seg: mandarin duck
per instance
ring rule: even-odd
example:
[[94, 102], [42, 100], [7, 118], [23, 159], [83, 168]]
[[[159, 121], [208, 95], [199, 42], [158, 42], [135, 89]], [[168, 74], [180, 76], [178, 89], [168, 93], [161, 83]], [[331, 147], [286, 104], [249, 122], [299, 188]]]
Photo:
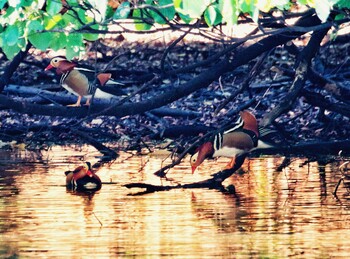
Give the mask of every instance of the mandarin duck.
[[240, 111], [240, 117], [236, 124], [227, 130], [223, 130], [213, 136], [206, 142], [197, 148], [196, 152], [191, 157], [190, 162], [192, 169], [192, 175], [196, 169], [206, 158], [221, 157], [232, 157], [232, 159], [227, 165], [224, 169], [232, 169], [235, 165], [236, 157], [247, 153], [258, 146], [259, 133], [258, 124], [256, 119], [254, 115], [248, 111]]
[[102, 184], [100, 178], [92, 171], [90, 162], [87, 162], [83, 165], [78, 167], [73, 171], [67, 171], [65, 172], [66, 178], [66, 186], [68, 189], [80, 191], [96, 191], [100, 189], [101, 189]]
[[64, 57], [58, 56], [51, 59], [50, 64], [45, 68], [45, 72], [46, 71], [56, 67], [56, 73], [61, 76], [60, 85], [68, 91], [79, 97], [76, 103], [68, 106], [79, 107], [80, 103], [83, 96], [87, 97], [86, 105], [90, 105], [90, 100], [95, 91], [95, 98], [105, 98], [109, 99], [119, 95], [125, 95], [125, 92], [119, 87], [123, 84], [116, 81], [111, 78], [113, 74], [109, 73], [98, 73], [96, 74], [95, 70], [78, 66], [76, 63], [69, 61]]

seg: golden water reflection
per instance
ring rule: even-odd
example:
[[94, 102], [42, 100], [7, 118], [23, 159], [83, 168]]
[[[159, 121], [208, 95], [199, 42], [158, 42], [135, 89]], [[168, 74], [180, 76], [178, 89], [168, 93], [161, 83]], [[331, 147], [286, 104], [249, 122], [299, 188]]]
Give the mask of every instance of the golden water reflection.
[[[55, 147], [44, 153], [36, 154], [24, 151], [9, 153], [1, 150], [0, 165], [0, 257], [38, 258], [45, 257], [94, 258], [145, 257], [211, 258], [215, 257], [232, 258], [285, 257], [308, 258], [328, 258], [349, 257], [350, 240], [346, 237], [350, 234], [349, 224], [350, 208], [345, 189], [340, 186], [337, 199], [331, 194], [339, 178], [338, 162], [325, 167], [326, 175], [324, 179], [319, 173], [317, 162], [302, 166], [304, 159], [297, 159], [280, 173], [274, 169], [283, 161], [281, 157], [252, 158], [243, 165], [244, 173], [236, 174], [224, 182], [225, 185], [234, 184], [239, 196], [223, 194], [215, 190], [198, 189], [192, 190], [175, 190], [138, 196], [128, 195], [135, 192], [127, 189], [122, 185], [132, 182], [144, 182], [162, 185], [162, 180], [152, 174], [161, 166], [164, 156], [137, 156], [123, 153], [114, 163], [104, 166], [98, 173], [104, 183], [101, 190], [93, 194], [78, 194], [67, 191], [65, 187], [64, 171], [73, 169], [85, 159], [96, 163], [99, 153], [88, 147], [78, 149]], [[168, 173], [175, 182], [165, 184], [172, 184], [196, 181], [207, 178], [211, 174], [226, 165], [227, 159], [220, 159], [216, 161], [207, 161], [193, 176], [187, 161]]]

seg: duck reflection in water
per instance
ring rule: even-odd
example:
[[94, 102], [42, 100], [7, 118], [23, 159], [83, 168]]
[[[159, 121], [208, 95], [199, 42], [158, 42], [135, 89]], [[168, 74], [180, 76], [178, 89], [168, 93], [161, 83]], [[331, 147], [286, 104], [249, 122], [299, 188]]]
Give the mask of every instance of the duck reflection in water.
[[87, 162], [83, 165], [78, 167], [73, 171], [67, 171], [65, 172], [66, 178], [66, 185], [67, 189], [76, 191], [87, 192], [93, 192], [97, 191], [101, 189], [102, 185], [100, 178], [92, 171], [90, 162]]

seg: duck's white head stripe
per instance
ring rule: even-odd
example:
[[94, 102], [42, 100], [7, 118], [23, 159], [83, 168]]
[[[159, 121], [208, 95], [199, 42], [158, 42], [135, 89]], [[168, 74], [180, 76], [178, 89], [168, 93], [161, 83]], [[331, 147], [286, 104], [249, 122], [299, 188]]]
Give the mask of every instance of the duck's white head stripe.
[[86, 68], [78, 67], [74, 67], [75, 70], [88, 72], [95, 73], [95, 70], [88, 69]]

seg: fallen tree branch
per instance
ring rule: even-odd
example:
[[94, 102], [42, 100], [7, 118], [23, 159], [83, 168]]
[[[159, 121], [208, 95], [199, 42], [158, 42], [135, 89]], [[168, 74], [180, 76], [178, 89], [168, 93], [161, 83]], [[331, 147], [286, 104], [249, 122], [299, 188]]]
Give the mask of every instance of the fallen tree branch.
[[256, 62], [253, 67], [250, 71], [249, 74], [237, 90], [233, 93], [226, 99], [215, 109], [214, 114], [216, 115], [230, 102], [236, 98], [239, 94], [248, 89], [250, 83], [254, 77], [255, 77], [259, 70], [263, 62], [266, 58], [268, 54], [268, 52], [266, 52], [262, 54]]
[[[4, 92], [10, 94], [14, 94], [26, 96], [33, 96], [23, 99], [23, 102], [31, 101], [29, 103], [49, 104], [53, 103], [60, 106], [60, 107], [65, 108], [60, 104], [65, 105], [70, 104], [75, 102], [77, 97], [73, 95], [66, 92], [53, 92], [36, 88], [38, 87], [28, 86], [9, 85], [5, 87]], [[202, 115], [200, 112], [191, 111], [171, 108], [163, 107], [151, 110], [150, 112], [158, 116], [184, 117], [191, 118], [196, 118]], [[98, 105], [102, 106], [105, 105], [107, 106], [112, 105], [117, 101], [112, 100], [100, 99], [94, 99], [94, 105]], [[2, 104], [4, 109], [6, 107]]]
[[[288, 155], [294, 154], [295, 155], [301, 155], [313, 157], [323, 155], [332, 155], [339, 156], [339, 152], [342, 151], [342, 155], [346, 155], [350, 154], [350, 140], [345, 140], [343, 141], [321, 142], [306, 143], [298, 144], [294, 146], [276, 147], [271, 148], [267, 149], [262, 149], [251, 152], [254, 154], [268, 154], [270, 153], [274, 154], [279, 153], [279, 154], [284, 153]], [[222, 184], [223, 181], [229, 177], [236, 171], [240, 168], [244, 161], [246, 156], [243, 155], [236, 158], [236, 163], [233, 169], [226, 170], [220, 171], [214, 174], [212, 178], [205, 180], [197, 182], [187, 184], [169, 185], [156, 185], [144, 183], [131, 183], [124, 185], [127, 188], [138, 188], [145, 189], [145, 191], [139, 192], [133, 195], [139, 195], [161, 191], [168, 191], [174, 189], [195, 189], [199, 188], [216, 189], [226, 193], [227, 190]]]
[[1, 75], [0, 80], [0, 93], [2, 92], [5, 86], [9, 83], [10, 79], [20, 64], [26, 56], [28, 52], [32, 45], [30, 44], [32, 43], [28, 43], [24, 50], [20, 51], [13, 59], [10, 64], [6, 67], [4, 73]]
[[309, 67], [312, 59], [318, 50], [321, 42], [324, 37], [328, 32], [329, 28], [327, 28], [320, 31], [314, 32], [308, 44], [299, 55], [297, 61], [297, 66], [294, 80], [287, 94], [280, 103], [263, 117], [261, 124], [264, 128], [269, 125], [279, 116], [290, 109], [299, 95], [300, 92], [304, 86], [306, 81]]
[[205, 180], [197, 182], [187, 184], [171, 185], [156, 185], [144, 183], [132, 183], [123, 185], [127, 188], [141, 188], [146, 190], [135, 195], [140, 195], [148, 193], [151, 193], [159, 191], [166, 191], [174, 189], [196, 189], [200, 188], [215, 189], [225, 192], [226, 190], [222, 183], [226, 179], [229, 177], [236, 171], [240, 168], [244, 161], [246, 156], [242, 155], [236, 158], [236, 162], [234, 168], [220, 171], [212, 175], [212, 178]]
[[[350, 99], [350, 89], [330, 79], [325, 77], [317, 72], [311, 67], [310, 68], [307, 75], [308, 79], [316, 86], [314, 87], [320, 88], [326, 90], [333, 95], [337, 99], [345, 101]], [[273, 67], [272, 69], [276, 72], [290, 77], [293, 78], [295, 77], [295, 73], [293, 70], [281, 67]], [[341, 77], [341, 74], [336, 75]]]
[[327, 98], [322, 95], [315, 92], [310, 91], [306, 89], [302, 90], [302, 95], [306, 98], [306, 102], [314, 106], [315, 106], [332, 111], [336, 112], [350, 118], [350, 109], [349, 105], [340, 102], [336, 103], [333, 102]]
[[345, 140], [337, 141], [319, 141], [299, 143], [292, 145], [281, 146], [277, 146], [269, 148], [259, 149], [251, 152], [252, 155], [275, 155], [277, 154], [289, 156], [303, 156], [307, 157], [328, 156], [332, 155], [334, 156], [338, 156], [340, 151], [343, 156], [350, 155], [350, 139]]
[[88, 143], [93, 146], [101, 153], [105, 156], [99, 160], [102, 162], [110, 162], [111, 160], [115, 160], [119, 155], [113, 150], [107, 147], [100, 142], [95, 139], [96, 138], [91, 137], [87, 134], [79, 130], [72, 128], [68, 129], [74, 134], [75, 134], [82, 138]]
[[196, 77], [185, 83], [145, 100], [137, 103], [125, 103], [111, 110], [103, 111], [109, 106], [96, 104], [89, 110], [85, 107], [73, 108], [69, 108], [57, 106], [49, 106], [39, 105], [22, 101], [16, 101], [4, 95], [0, 95], [0, 101], [2, 105], [18, 112], [41, 115], [73, 117], [86, 117], [89, 113], [93, 116], [95, 114], [122, 117], [128, 115], [133, 115], [146, 112], [173, 102], [190, 94], [202, 88], [206, 87], [225, 73], [229, 72], [246, 63], [274, 47], [285, 43], [290, 40], [299, 36], [311, 30], [321, 23], [315, 14], [311, 16], [301, 18], [295, 25], [298, 27], [304, 26], [303, 30], [297, 31], [291, 30], [284, 33], [265, 37], [256, 43], [237, 52], [232, 60], [226, 58], [201, 73]]

